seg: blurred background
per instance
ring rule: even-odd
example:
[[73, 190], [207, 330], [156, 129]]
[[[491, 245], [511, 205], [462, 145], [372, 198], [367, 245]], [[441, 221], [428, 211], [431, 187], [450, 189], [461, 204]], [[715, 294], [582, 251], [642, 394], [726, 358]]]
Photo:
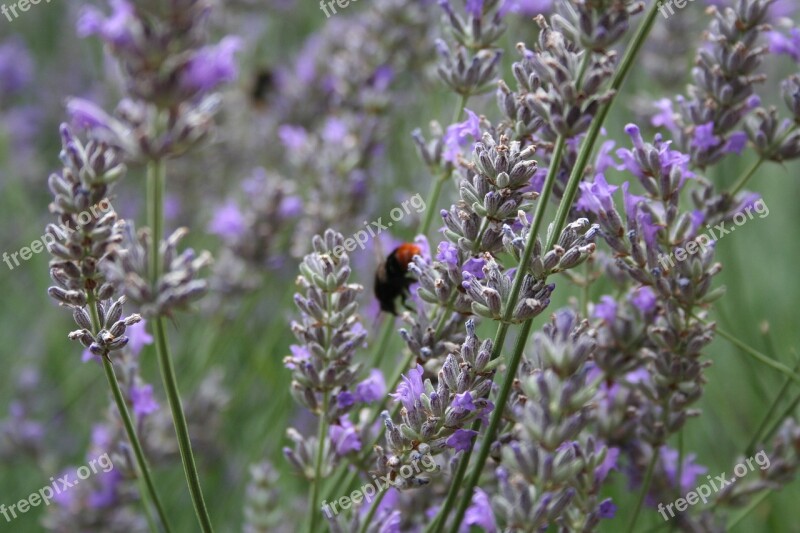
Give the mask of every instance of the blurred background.
[[[302, 517], [306, 485], [289, 470], [282, 455], [287, 425], [313, 431], [288, 394], [289, 371], [281, 363], [291, 344], [292, 297], [298, 262], [314, 233], [330, 226], [347, 235], [418, 193], [426, 197], [432, 179], [416, 151], [411, 132], [435, 120], [447, 127], [457, 102], [436, 78], [433, 42], [439, 31], [437, 7], [423, 2], [360, 0], [328, 19], [315, 3], [290, 0], [220, 1], [210, 20], [212, 35], [236, 34], [244, 39], [239, 80], [225, 92], [218, 132], [206, 147], [168, 165], [168, 228], [189, 227], [191, 247], [210, 250], [217, 261], [212, 269], [213, 289], [192, 314], [176, 315], [170, 326], [173, 353], [210, 512], [221, 532], [241, 530], [250, 466], [268, 459], [276, 470], [283, 516]], [[95, 361], [83, 362], [80, 347], [65, 337], [75, 324], [47, 295], [49, 254], [40, 252], [13, 269], [0, 265], [0, 503], [11, 504], [37, 490], [66, 468], [86, 464], [87, 450], [106, 419], [110, 401], [102, 369]], [[60, 169], [58, 125], [65, 120], [64, 99], [78, 95], [112, 108], [119, 96], [119, 79], [97, 39], [79, 39], [75, 25], [83, 2], [58, 2], [37, 4], [14, 20], [0, 19], [0, 252], [14, 253], [40, 237], [49, 222], [47, 176]], [[769, 217], [753, 219], [719, 242], [717, 250], [725, 271], [717, 278], [729, 291], [716, 305], [715, 320], [745, 342], [793, 368], [800, 360], [797, 317], [800, 209], [800, 166], [765, 164], [751, 184], [769, 206]], [[784, 378], [748, 359], [719, 336], [707, 352], [713, 363], [701, 407], [705, 416], [687, 423], [685, 445], [712, 476], [729, 471], [761, 421]], [[608, 137], [624, 142], [623, 125], [641, 119], [654, 101], [685, 91], [696, 40], [707, 20], [699, 0], [665, 21], [659, 16], [653, 36], [606, 125]], [[152, 346], [143, 331], [138, 362], [159, 406], [143, 428], [160, 444], [152, 462], [159, 487], [178, 531], [195, 530], [190, 506]], [[411, 240], [420, 215], [414, 211], [353, 257], [354, 280], [366, 286], [360, 306], [372, 339], [377, 333], [379, 317], [371, 289], [376, 260], [401, 240]], [[739, 527], [739, 531], [800, 532], [800, 486], [796, 483], [762, 503]], [[144, 222], [144, 169], [133, 167], [115, 190], [114, 205], [123, 216]], [[505, 76], [516, 57], [515, 42], [533, 43], [537, 30], [528, 12], [515, 12], [503, 42]], [[55, 505], [34, 508], [9, 525], [0, 518], [0, 531], [39, 531], [51, 519], [50, 531], [79, 531], [58, 523]], [[753, 162], [751, 151], [728, 158], [708, 176], [721, 186], [730, 184]], [[499, 116], [492, 94], [471, 100], [467, 107], [490, 117]], [[617, 475], [610, 496], [623, 502], [635, 498], [624, 475]], [[795, 66], [784, 56], [775, 56], [764, 67], [779, 79]], [[394, 337], [385, 355], [384, 368], [392, 368], [401, 360], [402, 342]], [[645, 509], [638, 524], [643, 532], [663, 522], [654, 509]], [[564, 284], [555, 294], [551, 310], [565, 304], [577, 293]], [[763, 86], [764, 101], [778, 101], [778, 87]], [[617, 531], [625, 517], [604, 522], [605, 531]], [[456, 187], [446, 187], [440, 207], [454, 199]], [[594, 300], [608, 287], [602, 279], [591, 291]]]

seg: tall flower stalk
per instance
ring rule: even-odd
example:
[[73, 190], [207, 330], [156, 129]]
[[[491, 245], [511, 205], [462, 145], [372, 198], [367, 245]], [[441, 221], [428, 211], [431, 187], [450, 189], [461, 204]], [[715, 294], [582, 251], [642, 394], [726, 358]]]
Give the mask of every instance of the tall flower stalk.
[[[498, 408], [494, 412], [472, 471], [464, 486], [464, 492], [451, 527], [451, 531], [457, 531], [471, 501], [473, 489], [477, 484], [499, 425], [517, 370], [525, 344], [532, 327], [532, 319], [528, 319], [519, 334], [514, 351], [509, 361], [506, 376], [497, 399]], [[560, 205], [556, 220], [550, 229], [546, 250], [551, 248], [559, 235], [571, 206], [586, 164], [594, 146], [597, 136], [613, 100], [610, 99], [601, 106], [597, 117], [592, 121], [590, 129], [584, 142]], [[527, 265], [531, 259], [543, 215], [543, 209], [539, 209], [545, 204], [554, 186], [556, 173], [561, 162], [562, 152], [564, 148], [566, 131], [562, 131], [556, 142], [548, 173], [543, 186], [542, 195], [521, 255], [520, 265]], [[657, 6], [655, 2], [650, 8], [623, 60], [611, 86], [613, 90], [618, 91], [622, 84], [652, 25], [657, 13]], [[499, 357], [510, 325], [510, 315], [506, 312], [496, 334], [494, 359]], [[457, 491], [462, 487], [458, 475], [466, 473], [466, 466], [469, 461], [469, 450], [462, 460], [462, 465], [450, 490]], [[523, 278], [521, 269], [517, 271], [511, 291], [511, 297], [515, 298], [519, 293]], [[447, 510], [445, 506], [439, 520], [440, 528], [447, 520]]]
[[211, 256], [207, 252], [196, 254], [191, 248], [178, 253], [179, 241], [188, 233], [182, 227], [168, 237], [164, 236], [165, 164], [167, 159], [183, 154], [209, 135], [219, 100], [217, 87], [236, 78], [235, 52], [239, 47], [238, 39], [228, 36], [216, 45], [207, 44], [206, 20], [210, 4], [205, 0], [178, 0], [158, 4], [142, 0], [134, 2], [121, 1], [111, 2], [113, 12], [107, 17], [93, 7], [84, 10], [77, 26], [83, 36], [99, 35], [105, 43], [108, 51], [118, 62], [124, 75], [125, 96], [112, 116], [87, 100], [73, 99], [68, 102], [68, 110], [75, 124], [87, 130], [90, 136], [115, 147], [127, 162], [147, 164], [147, 220], [149, 227], [137, 232], [132, 222], [121, 224], [120, 237], [110, 253], [103, 271], [110, 283], [137, 305], [153, 325], [160, 370], [171, 410], [188, 487], [200, 527], [205, 533], [213, 530], [203, 496], [167, 338], [165, 319], [207, 292], [208, 282], [199, 276], [200, 270], [209, 264]]
[[146, 459], [113, 367], [111, 354], [125, 347], [128, 342], [125, 332], [128, 327], [140, 322], [141, 317], [135, 313], [123, 318], [124, 296], [114, 300], [114, 287], [108, 283], [103, 273], [105, 263], [110, 260], [109, 253], [120, 238], [117, 216], [107, 197], [113, 184], [126, 172], [115, 150], [104, 144], [92, 141], [84, 146], [67, 125], [61, 125], [63, 171], [50, 177], [49, 186], [54, 196], [51, 211], [58, 216], [59, 226], [48, 225], [48, 233], [54, 238], [59, 235], [66, 238], [65, 243], [55, 242], [48, 249], [54, 257], [50, 264], [51, 277], [57, 283], [47, 291], [56, 301], [72, 310], [75, 322], [81, 329], [71, 332], [69, 337], [82, 343], [92, 356], [100, 357], [109, 386], [132, 449], [149, 498], [157, 510], [161, 524], [166, 531], [170, 530], [168, 518], [157, 492]]

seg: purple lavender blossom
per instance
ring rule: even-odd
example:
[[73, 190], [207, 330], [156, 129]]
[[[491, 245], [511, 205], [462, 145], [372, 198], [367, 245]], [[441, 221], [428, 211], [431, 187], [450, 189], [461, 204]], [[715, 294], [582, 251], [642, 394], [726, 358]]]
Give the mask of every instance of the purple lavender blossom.
[[617, 509], [617, 507], [610, 498], [601, 502], [599, 509], [599, 517], [602, 519], [610, 519], [615, 517]]
[[[707, 468], [695, 462], [696, 454], [691, 453], [684, 456], [681, 474], [680, 485], [676, 487], [681, 493], [685, 493], [691, 490], [696, 485], [696, 481], [698, 477], [707, 472]], [[677, 485], [676, 480], [679, 454], [678, 450], [663, 446], [660, 450], [660, 459], [668, 478], [674, 487]]]
[[66, 110], [71, 122], [76, 128], [93, 131], [98, 130], [112, 130], [113, 118], [98, 105], [88, 100], [81, 98], [69, 98], [67, 101]]
[[95, 7], [88, 7], [83, 10], [79, 17], [77, 24], [78, 36], [87, 37], [93, 35], [98, 35], [111, 46], [120, 49], [132, 46], [136, 38], [142, 37], [135, 34], [139, 27], [135, 15], [135, 9], [133, 5], [125, 0], [109, 0], [112, 8], [112, 14], [107, 17]]
[[445, 443], [448, 447], [454, 448], [455, 452], [462, 451], [466, 451], [471, 446], [473, 438], [479, 434], [475, 431], [467, 429], [459, 429], [449, 437], [448, 437]]
[[145, 346], [153, 344], [153, 337], [146, 331], [146, 320], [142, 320], [142, 321], [127, 328], [127, 333], [129, 340], [127, 347], [134, 356], [138, 356]]
[[450, 265], [457, 266], [459, 260], [457, 247], [448, 241], [443, 241], [439, 243], [437, 251], [436, 260]]
[[348, 129], [346, 123], [337, 117], [329, 117], [325, 123], [322, 130], [321, 136], [324, 141], [330, 143], [340, 143], [348, 133]]
[[480, 488], [476, 488], [471, 501], [472, 503], [467, 510], [463, 521], [460, 528], [460, 533], [468, 533], [473, 525], [478, 528], [486, 533], [495, 533], [497, 530], [497, 526], [487, 493]]
[[307, 347], [303, 346], [295, 345], [290, 345], [290, 350], [292, 354], [291, 360], [285, 361], [285, 367], [291, 369], [295, 369], [297, 366], [293, 361], [303, 362], [308, 360], [311, 356], [309, 351]]
[[505, 9], [511, 12], [527, 17], [532, 17], [541, 14], [551, 13], [553, 6], [553, 0], [506, 0]]
[[708, 123], [696, 126], [694, 131], [694, 135], [692, 143], [692, 146], [701, 149], [706, 149], [715, 147], [720, 143], [720, 139], [714, 133], [714, 122], [708, 122]]
[[[657, 148], [662, 172], [666, 173], [671, 167], [676, 166], [681, 170], [683, 178], [693, 177], [694, 175], [689, 169], [689, 165], [690, 157], [679, 151], [670, 149], [671, 142], [662, 141], [661, 136], [657, 134], [654, 146]], [[617, 166], [617, 170], [626, 170], [642, 180], [648, 173], [636, 162], [634, 151], [624, 148], [617, 150], [617, 155], [622, 160], [621, 164]], [[634, 124], [629, 124], [625, 127], [625, 131], [630, 137], [633, 142], [634, 150], [641, 151], [645, 149], [645, 144], [638, 126]]]
[[618, 459], [620, 455], [620, 449], [616, 447], [607, 448], [605, 457], [602, 463], [597, 468], [595, 471], [596, 478], [598, 483], [602, 483], [607, 477], [610, 471], [618, 468]]
[[131, 388], [130, 397], [135, 417], [139, 418], [152, 413], [158, 410], [159, 406], [158, 402], [154, 398], [152, 385], [148, 384], [143, 384], [141, 385], [135, 385]]
[[[462, 273], [465, 273], [478, 279], [484, 279], [485, 275], [483, 269], [486, 263], [486, 259], [473, 257], [465, 261], [462, 267]], [[465, 278], [466, 281], [466, 275]]]
[[771, 31], [767, 34], [770, 52], [774, 54], [790, 56], [794, 61], [800, 63], [800, 28], [794, 26], [790, 31], [788, 36], [778, 31]]
[[384, 397], [386, 393], [386, 384], [382, 372], [377, 369], [372, 369], [368, 378], [365, 379], [356, 385], [355, 394], [356, 401], [366, 403], [370, 403]]
[[246, 229], [246, 223], [244, 217], [237, 204], [233, 201], [229, 201], [216, 209], [214, 215], [207, 228], [210, 233], [229, 239], [233, 239], [243, 234]]
[[192, 94], [203, 95], [212, 91], [221, 85], [237, 80], [238, 70], [234, 55], [243, 46], [240, 38], [229, 35], [216, 44], [206, 46], [196, 51], [192, 57], [188, 60], [182, 73], [181, 84], [183, 88]]
[[613, 185], [609, 185], [602, 174], [597, 174], [593, 183], [583, 182], [580, 185], [581, 195], [576, 204], [576, 208], [580, 210], [596, 213], [603, 211], [607, 212], [613, 210], [613, 205], [612, 194], [620, 187]]
[[481, 136], [480, 123], [479, 117], [469, 109], [465, 109], [468, 118], [463, 122], [454, 124], [448, 127], [443, 140], [445, 146], [443, 156], [444, 160], [454, 163], [457, 161], [457, 156], [461, 153], [461, 149], [469, 142], [470, 138], [474, 141], [479, 140]]
[[617, 304], [614, 298], [608, 294], [601, 297], [601, 298], [599, 303], [595, 304], [592, 314], [595, 318], [600, 318], [608, 324], [613, 325], [616, 319], [617, 309]]
[[633, 293], [630, 299], [632, 304], [643, 313], [650, 313], [655, 309], [657, 302], [657, 298], [655, 292], [649, 287], [638, 287]]
[[336, 404], [339, 409], [346, 409], [351, 406], [355, 404], [356, 399], [353, 393], [349, 391], [343, 391], [336, 395]]
[[456, 410], [456, 412], [460, 413], [466, 411], [474, 411], [476, 407], [473, 401], [471, 393], [468, 391], [464, 391], [466, 392], [456, 394], [452, 405]]
[[0, 100], [7, 96], [18, 93], [26, 88], [31, 82], [33, 78], [34, 64], [27, 48], [21, 40], [16, 38], [12, 38], [0, 44]]
[[422, 377], [424, 373], [422, 366], [418, 364], [417, 367], [409, 370], [406, 375], [403, 375], [402, 382], [398, 385], [396, 393], [392, 393], [389, 395], [397, 401], [400, 401], [407, 410], [412, 410], [420, 395], [424, 392], [423, 381]]
[[360, 451], [362, 446], [357, 430], [347, 417], [342, 417], [339, 425], [331, 425], [329, 433], [335, 450], [338, 455], [343, 456], [355, 451]]
[[304, 127], [286, 124], [288, 125], [283, 125], [278, 128], [278, 134], [281, 141], [288, 151], [298, 152], [306, 145], [308, 138], [308, 134]]
[[465, 11], [472, 17], [477, 19], [481, 17], [483, 10], [483, 0], [466, 0]]
[[678, 127], [676, 120], [676, 114], [673, 108], [672, 101], [668, 98], [663, 98], [655, 101], [655, 106], [658, 112], [651, 117], [651, 124], [655, 127], [663, 127], [673, 133], [677, 131]]

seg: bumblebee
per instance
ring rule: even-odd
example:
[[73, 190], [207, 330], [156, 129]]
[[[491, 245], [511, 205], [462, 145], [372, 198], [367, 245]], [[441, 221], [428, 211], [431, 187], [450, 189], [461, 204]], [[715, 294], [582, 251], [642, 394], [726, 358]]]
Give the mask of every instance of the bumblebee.
[[421, 254], [421, 249], [413, 243], [403, 243], [391, 252], [385, 260], [380, 263], [375, 274], [374, 291], [382, 311], [397, 315], [396, 306], [396, 300], [399, 296], [404, 304], [406, 299], [409, 295], [409, 287], [415, 281], [408, 274], [408, 267], [414, 256]]
[[263, 68], [256, 72], [250, 91], [250, 98], [252, 103], [257, 107], [261, 107], [266, 104], [269, 94], [273, 90], [275, 83], [275, 76], [272, 70], [268, 68]]

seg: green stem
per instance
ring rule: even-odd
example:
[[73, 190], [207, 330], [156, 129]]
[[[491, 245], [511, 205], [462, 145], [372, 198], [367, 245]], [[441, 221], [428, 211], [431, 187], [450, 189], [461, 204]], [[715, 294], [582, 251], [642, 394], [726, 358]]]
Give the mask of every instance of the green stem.
[[327, 415], [329, 399], [329, 391], [326, 390], [323, 394], [323, 399], [318, 429], [317, 440], [317, 452], [315, 460], [314, 473], [314, 478], [311, 484], [311, 493], [309, 499], [309, 533], [315, 533], [319, 513], [318, 502], [320, 487], [322, 483], [321, 474], [325, 445], [325, 438], [327, 430]]
[[387, 491], [388, 490], [382, 490], [377, 496], [373, 502], [369, 510], [368, 514], [364, 517], [362, 525], [359, 529], [359, 533], [366, 533], [369, 527], [370, 523], [376, 512], [381, 502]]
[[171, 356], [169, 352], [165, 323], [162, 317], [152, 319], [156, 345], [158, 361], [172, 416], [185, 475], [195, 511], [203, 533], [214, 532], [204, 499], [191, 444], [188, 427], [184, 413]]
[[735, 517], [731, 519], [727, 526], [727, 530], [730, 531], [751, 512], [759, 505], [770, 495], [771, 491], [768, 489], [761, 494], [757, 497], [753, 499], [749, 505], [740, 513]]
[[[586, 166], [604, 122], [626, 77], [654, 22], [658, 11], [658, 2], [653, 2], [644, 20], [638, 29], [630, 47], [626, 51], [619, 68], [612, 81], [611, 88], [616, 92], [607, 103], [603, 105], [593, 122], [579, 152], [578, 158], [559, 206], [554, 224], [545, 250], [551, 249], [556, 241], [565, 223], [575, 197]], [[505, 402], [516, 374], [517, 367], [533, 321], [527, 320], [517, 340], [517, 346], [513, 355], [490, 422], [490, 426], [483, 441], [477, 462], [464, 490], [465, 496], [461, 499], [456, 517], [450, 529], [452, 533], [457, 532], [470, 501], [472, 492], [478, 480], [483, 466], [488, 456], [494, 431], [496, 430], [505, 407]], [[565, 144], [565, 136], [559, 136], [550, 165], [547, 176], [520, 264], [525, 266], [529, 263], [543, 213], [550, 196]], [[517, 272], [508, 302], [517, 301], [523, 278], [520, 268]], [[508, 328], [508, 320], [513, 310], [509, 304], [498, 332], [499, 337], [501, 331]], [[451, 490], [457, 490], [458, 483], [454, 481]], [[500, 350], [501, 346], [495, 345], [493, 352]], [[446, 520], [446, 514], [443, 514], [442, 522]]]
[[450, 171], [446, 171], [437, 176], [431, 186], [431, 188], [426, 205], [427, 207], [424, 220], [420, 228], [420, 233], [426, 236], [429, 231], [433, 221], [434, 216], [437, 211], [436, 207], [444, 184], [449, 177]]
[[800, 403], [800, 394], [795, 397], [795, 398], [787, 407], [778, 418], [776, 418], [768, 430], [764, 434], [761, 440], [764, 442], [768, 441], [780, 427], [786, 418], [790, 417]]
[[[750, 179], [754, 176], [756, 172], [771, 154], [762, 154], [756, 162], [752, 165], [748, 171], [737, 180], [730, 190], [728, 194], [733, 197], [744, 188]], [[797, 128], [797, 124], [795, 123], [776, 141], [776, 145], [782, 143]]]
[[560, 235], [573, 204], [585, 169], [591, 156], [593, 149], [606, 118], [632, 66], [652, 27], [658, 12], [659, 3], [654, 1], [651, 6], [626, 52], [612, 81], [610, 88], [616, 92], [599, 110], [590, 127], [586, 137], [583, 142], [558, 209], [552, 231], [545, 250], [550, 250]]
[[[356, 470], [349, 471], [342, 465], [339, 475], [335, 478], [335, 482], [328, 486], [338, 488], [342, 487], [346, 488], [350, 486], [358, 474]], [[402, 377], [402, 373], [407, 370], [414, 358], [413, 354], [409, 353], [391, 381], [387, 389], [391, 391], [396, 389]], [[381, 434], [378, 434], [373, 440], [369, 446], [365, 447], [361, 455], [354, 464], [359, 464], [366, 460], [373, 452], [373, 448], [380, 441]], [[378, 419], [388, 400], [388, 396], [385, 396], [374, 412], [372, 419], [365, 427], [372, 427]], [[393, 411], [392, 418], [399, 412], [400, 404], [398, 404]], [[330, 491], [326, 489], [325, 493], [326, 497]]]
[[[529, 265], [536, 240], [553, 187], [566, 143], [565, 137], [561, 134], [556, 142], [545, 182], [538, 201], [524, 250], [519, 265]], [[491, 419], [489, 429], [483, 440], [477, 463], [467, 483], [463, 497], [458, 508], [452, 531], [457, 531], [464, 514], [471, 500], [472, 491], [479, 478], [482, 467], [488, 455], [493, 435], [493, 430], [497, 428], [505, 403], [501, 393], [495, 402], [496, 406]], [[523, 268], [519, 268], [515, 275], [511, 291], [503, 317], [495, 337], [491, 358], [493, 360], [500, 356], [509, 327], [514, 307], [513, 303], [518, 300], [524, 278]], [[464, 453], [461, 464], [451, 485], [447, 498], [436, 519], [438, 531], [444, 526], [455, 499], [455, 494], [459, 491], [472, 451], [472, 445]], [[501, 392], [507, 389], [506, 385], [512, 383], [517, 372], [513, 357], [507, 372]], [[529, 332], [531, 320], [525, 323]], [[522, 343], [527, 339], [527, 334]]]
[[111, 362], [109, 358], [104, 356], [102, 360], [105, 373], [126, 432], [134, 453], [139, 471], [151, 500], [155, 507], [164, 530], [168, 533], [171, 531], [167, 515], [158, 495], [140, 442], [136, 434], [133, 423]]
[[[213, 528], [203, 496], [196, 465], [192, 450], [188, 427], [183, 409], [172, 360], [170, 355], [164, 318], [159, 316], [152, 319], [159, 366], [172, 415], [185, 475], [195, 511], [203, 533], [213, 532]], [[152, 288], [156, 291], [161, 267], [160, 244], [163, 234], [164, 221], [165, 163], [161, 159], [149, 162], [147, 173], [147, 204], [148, 222], [151, 228], [150, 257], [150, 276]]]
[[731, 197], [734, 197], [738, 192], [744, 188], [747, 183], [765, 161], [765, 157], [760, 157], [750, 168], [744, 175], [742, 175], [732, 187], [730, 191]]
[[628, 528], [628, 533], [633, 533], [637, 520], [650, 485], [655, 466], [657, 462], [659, 452], [658, 448], [654, 448], [652, 454], [642, 485], [642, 488], [639, 495], [635, 509]]
[[[533, 320], [528, 320], [524, 324], [522, 329], [517, 338], [515, 348], [501, 389], [496, 401], [489, 427], [483, 439], [476, 463], [467, 482], [463, 496], [460, 501], [450, 532], [457, 533], [467, 509], [471, 502], [473, 489], [477, 485], [485, 463], [489, 455], [491, 446], [496, 432], [500, 424], [503, 412], [515, 380], [516, 372], [522, 357], [524, 347], [533, 324]], [[446, 519], [446, 514], [443, 514], [441, 519], [443, 524]], [[465, 456], [462, 460], [467, 462], [469, 458]]]
[[[470, 461], [472, 446], [462, 453], [462, 456], [459, 462], [457, 471], [441, 511], [437, 515], [432, 523], [426, 528], [425, 533], [440, 533], [445, 525], [446, 517], [455, 502], [455, 499], [458, 494], [458, 490], [452, 490], [452, 486], [459, 486], [464, 478]], [[476, 420], [470, 429], [477, 432], [480, 428], [480, 421]]]
[[[682, 489], [681, 484], [683, 470], [684, 452], [684, 428], [682, 427], [678, 434], [678, 461], [676, 467], [676, 471], [675, 478], [679, 497]], [[675, 529], [675, 524], [673, 524], [673, 529]]]
[[[751, 456], [755, 450], [756, 445], [761, 441], [761, 435], [765, 434], [764, 431], [767, 427], [771, 418], [771, 414], [776, 411], [783, 397], [788, 391], [792, 381], [790, 378], [786, 378], [779, 391], [773, 400], [757, 429], [754, 433], [750, 442], [745, 451], [746, 455]], [[794, 372], [798, 372], [800, 369], [800, 361], [794, 366]], [[778, 423], [782, 422], [782, 418], [777, 418]]]
[[[438, 176], [437, 176], [432, 184], [426, 205], [426, 213], [419, 231], [423, 235], [427, 235], [432, 224], [435, 213], [437, 213], [437, 205], [443, 186], [449, 178], [451, 173], [449, 170], [445, 170]], [[453, 116], [451, 124], [458, 122], [469, 99], [469, 95], [461, 95]]]
[[[156, 489], [144, 454], [143, 448], [135, 430], [126, 402], [122, 393], [110, 359], [105, 354], [102, 358], [105, 374], [129, 441], [133, 450], [139, 472], [144, 481], [145, 489], [156, 508], [162, 525], [165, 532], [170, 533], [171, 530], [167, 516]], [[90, 291], [87, 304], [93, 328], [95, 332], [99, 331], [101, 326], [95, 293]], [[146, 511], [147, 507], [143, 500]]]
[[368, 369], [379, 369], [381, 361], [392, 334], [394, 330], [394, 315], [388, 315], [385, 322], [378, 342], [375, 346], [371, 355]]
[[800, 376], [794, 372], [787, 366], [779, 362], [774, 360], [754, 349], [724, 330], [716, 328], [716, 333], [727, 340], [758, 361], [784, 374], [788, 378], [796, 383], [800, 384]]
[[160, 242], [163, 237], [164, 214], [163, 207], [165, 192], [165, 164], [163, 160], [153, 160], [148, 164], [147, 171], [147, 216], [151, 231], [151, 243], [149, 272], [151, 283], [154, 289], [160, 275]]

